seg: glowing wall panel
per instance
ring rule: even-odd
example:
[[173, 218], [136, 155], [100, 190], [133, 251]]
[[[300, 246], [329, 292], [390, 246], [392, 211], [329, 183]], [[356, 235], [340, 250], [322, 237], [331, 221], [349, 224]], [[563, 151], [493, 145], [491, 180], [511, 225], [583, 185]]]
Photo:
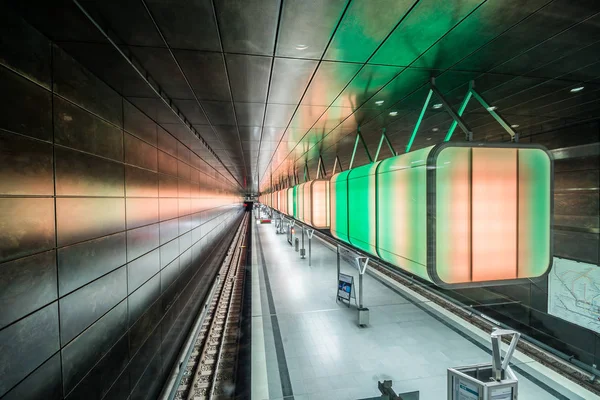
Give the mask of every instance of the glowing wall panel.
[[331, 201], [330, 206], [330, 217], [331, 215], [330, 228], [331, 234], [335, 237], [349, 244], [348, 231], [348, 185], [347, 183], [349, 171], [343, 171], [331, 177], [330, 184], [330, 197]]
[[330, 184], [329, 180], [316, 180], [311, 182], [311, 211], [309, 219], [306, 222], [314, 227], [318, 229], [324, 229], [329, 228], [329, 217], [330, 203], [329, 194]]
[[376, 178], [375, 173], [380, 163], [374, 163], [352, 169], [348, 176], [348, 234], [350, 243], [356, 247], [372, 254], [376, 254], [376, 225], [375, 221], [376, 215]]
[[431, 234], [428, 238], [428, 272], [431, 280], [441, 286], [478, 286], [485, 284], [511, 283], [523, 278], [537, 278], [548, 272], [552, 260], [551, 237], [552, 206], [551, 201], [552, 161], [546, 150], [534, 146], [518, 145], [505, 146], [445, 144], [437, 147], [429, 160], [435, 168], [428, 167], [429, 201], [429, 227]]
[[551, 183], [552, 179], [552, 162], [545, 151], [538, 148], [527, 149], [519, 148], [518, 153], [518, 175], [519, 179], [518, 194], [518, 214], [519, 218], [518, 235], [518, 277], [522, 278], [543, 276], [552, 261], [551, 237], [550, 222], [552, 218], [552, 196], [547, 194], [552, 193]]
[[427, 272], [427, 202], [426, 169], [427, 156], [432, 148], [430, 147], [382, 161], [377, 171], [377, 232], [378, 254], [380, 258], [420, 277], [429, 280]]
[[513, 279], [517, 277], [517, 166], [517, 149], [474, 148], [472, 149], [471, 186], [472, 262], [472, 281], [486, 281], [508, 279]]
[[305, 183], [303, 183], [296, 186], [295, 187], [295, 197], [296, 207], [294, 217], [299, 220], [303, 222], [304, 214], [304, 191]]
[[303, 189], [303, 206], [302, 217], [301, 221], [308, 224], [311, 218], [312, 210], [311, 212], [312, 206], [312, 198], [311, 194], [312, 186], [312, 181], [305, 183]]

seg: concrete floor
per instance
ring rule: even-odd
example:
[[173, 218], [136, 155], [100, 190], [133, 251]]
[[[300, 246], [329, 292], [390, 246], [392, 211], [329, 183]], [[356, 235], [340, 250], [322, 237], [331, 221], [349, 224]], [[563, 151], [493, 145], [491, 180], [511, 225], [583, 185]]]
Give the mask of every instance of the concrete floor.
[[[359, 399], [378, 396], [377, 380], [393, 379], [393, 387], [397, 393], [420, 391], [420, 400], [446, 400], [447, 368], [491, 361], [490, 355], [466, 336], [418, 306], [415, 301], [401, 295], [370, 275], [364, 277], [365, 306], [370, 309], [370, 325], [365, 328], [357, 327], [357, 309], [336, 301], [336, 253], [317, 240], [312, 240], [312, 267], [287, 243], [286, 235], [276, 235], [274, 225], [253, 224], [252, 257], [252, 399]], [[562, 399], [571, 398], [543, 388], [544, 384], [521, 376], [519, 383], [519, 399]], [[358, 273], [355, 267], [343, 261], [341, 271], [354, 276], [357, 283]]]

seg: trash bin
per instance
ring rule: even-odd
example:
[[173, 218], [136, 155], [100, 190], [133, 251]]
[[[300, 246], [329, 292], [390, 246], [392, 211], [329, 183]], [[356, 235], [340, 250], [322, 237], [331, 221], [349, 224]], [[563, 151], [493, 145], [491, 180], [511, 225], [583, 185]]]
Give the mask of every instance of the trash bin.
[[299, 250], [299, 239], [297, 238], [295, 238], [294, 245], [295, 251], [298, 252]]
[[[452, 368], [448, 368], [448, 400], [518, 400], [518, 379], [511, 369], [509, 363], [519, 340], [520, 334], [514, 331], [497, 329], [491, 333], [492, 347], [492, 363], [481, 364]], [[504, 359], [501, 360], [500, 344], [502, 335], [512, 335], [512, 339]]]

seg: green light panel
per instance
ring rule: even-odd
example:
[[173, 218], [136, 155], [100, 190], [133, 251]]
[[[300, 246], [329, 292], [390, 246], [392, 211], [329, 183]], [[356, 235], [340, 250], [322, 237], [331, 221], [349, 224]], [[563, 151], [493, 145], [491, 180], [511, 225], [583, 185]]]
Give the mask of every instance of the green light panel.
[[344, 171], [332, 176], [330, 183], [330, 205], [331, 209], [330, 216], [330, 231], [333, 236], [349, 244], [348, 231], [348, 183], [347, 183], [349, 171]]
[[382, 161], [377, 171], [376, 179], [377, 187], [377, 250], [380, 258], [426, 280], [430, 280], [427, 271], [427, 209], [426, 166], [427, 158], [432, 147], [423, 149], [393, 157]]
[[376, 254], [376, 191], [375, 192], [376, 184], [375, 173], [379, 164], [379, 162], [352, 169], [348, 176], [348, 233], [350, 243], [356, 247], [364, 251], [372, 254]]

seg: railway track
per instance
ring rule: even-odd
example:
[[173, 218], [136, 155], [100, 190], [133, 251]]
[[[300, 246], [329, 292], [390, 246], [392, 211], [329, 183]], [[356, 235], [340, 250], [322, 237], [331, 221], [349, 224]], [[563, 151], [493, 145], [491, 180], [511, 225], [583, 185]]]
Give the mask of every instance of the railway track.
[[230, 399], [234, 397], [240, 323], [242, 308], [243, 288], [245, 272], [244, 267], [246, 240], [246, 235], [249, 218], [246, 214], [235, 235], [218, 275], [219, 280], [210, 305], [208, 309], [176, 393], [175, 400]]

